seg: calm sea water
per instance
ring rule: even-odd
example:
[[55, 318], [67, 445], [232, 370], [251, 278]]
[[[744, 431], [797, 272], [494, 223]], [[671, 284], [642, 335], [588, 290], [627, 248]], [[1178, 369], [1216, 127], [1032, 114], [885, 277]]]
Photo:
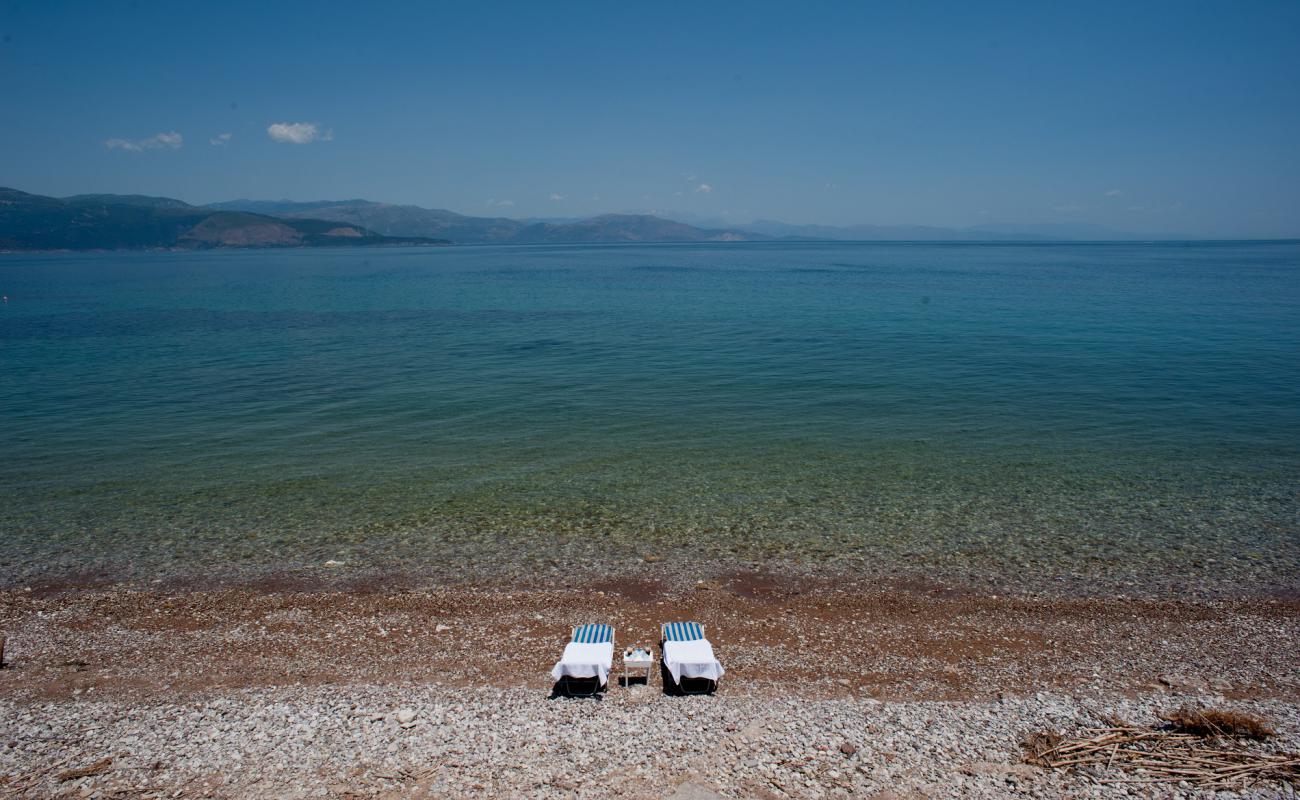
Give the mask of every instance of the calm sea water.
[[1300, 553], [1300, 243], [1027, 245], [756, 244], [0, 255], [0, 410], [0, 576], [7, 584], [61, 571], [106, 569], [124, 574], [294, 567], [326, 561], [454, 572], [530, 569], [553, 562], [611, 566], [646, 556], [838, 565], [848, 568], [977, 576], [1030, 583], [1080, 577], [1115, 584], [1215, 580], [1253, 586], [1296, 586]]

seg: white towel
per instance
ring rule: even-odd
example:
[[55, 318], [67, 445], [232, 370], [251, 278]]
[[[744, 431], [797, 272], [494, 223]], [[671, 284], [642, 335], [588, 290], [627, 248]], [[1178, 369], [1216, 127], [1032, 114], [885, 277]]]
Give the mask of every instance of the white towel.
[[582, 644], [570, 641], [566, 646], [561, 659], [554, 667], [551, 674], [557, 682], [565, 677], [578, 678], [598, 678], [601, 686], [607, 684], [608, 674], [612, 668], [613, 646], [612, 642]]
[[705, 639], [681, 642], [670, 641], [663, 643], [663, 653], [664, 661], [675, 682], [679, 683], [684, 678], [702, 678], [714, 681], [720, 680], [725, 671], [715, 657], [710, 643]]

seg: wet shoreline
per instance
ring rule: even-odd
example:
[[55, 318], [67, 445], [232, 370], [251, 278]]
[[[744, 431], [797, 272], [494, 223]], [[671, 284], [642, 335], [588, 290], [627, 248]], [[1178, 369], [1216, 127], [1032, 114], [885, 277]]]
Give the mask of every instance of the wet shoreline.
[[701, 583], [714, 584], [736, 575], [761, 574], [792, 583], [869, 585], [907, 591], [937, 591], [956, 595], [1109, 600], [1113, 599], [1229, 601], [1233, 600], [1300, 600], [1300, 575], [1282, 566], [1245, 571], [1186, 567], [1180, 571], [1095, 570], [1087, 573], [1028, 563], [1012, 568], [976, 564], [961, 568], [940, 568], [903, 558], [838, 553], [819, 558], [757, 559], [726, 557], [685, 548], [670, 549], [643, 542], [639, 548], [600, 547], [588, 542], [557, 541], [548, 555], [522, 554], [510, 560], [478, 560], [455, 553], [418, 563], [328, 558], [314, 563], [268, 564], [233, 563], [177, 564], [162, 568], [154, 564], [122, 561], [25, 564], [21, 571], [0, 569], [0, 592], [54, 595], [67, 592], [144, 591], [177, 594], [207, 591], [358, 593], [475, 587], [508, 589], [515, 586], [562, 588], [617, 580], [650, 581], [686, 591]]

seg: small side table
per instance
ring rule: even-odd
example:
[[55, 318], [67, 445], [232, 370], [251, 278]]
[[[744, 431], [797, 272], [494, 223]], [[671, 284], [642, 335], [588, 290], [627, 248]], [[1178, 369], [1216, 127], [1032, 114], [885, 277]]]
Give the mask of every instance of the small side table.
[[638, 647], [625, 651], [623, 655], [624, 687], [629, 687], [629, 670], [645, 670], [646, 685], [651, 685], [654, 662], [653, 655], [648, 649]]

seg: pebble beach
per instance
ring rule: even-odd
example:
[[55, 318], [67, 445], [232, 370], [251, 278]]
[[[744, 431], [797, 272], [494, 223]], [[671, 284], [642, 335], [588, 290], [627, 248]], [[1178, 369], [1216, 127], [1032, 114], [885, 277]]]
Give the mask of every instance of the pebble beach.
[[[1267, 718], [1278, 734], [1255, 746], [1264, 754], [1300, 750], [1300, 675], [1293, 652], [1300, 628], [1296, 600], [1283, 597], [1187, 600], [996, 595], [949, 585], [855, 583], [848, 577], [749, 572], [685, 577], [667, 570], [549, 589], [483, 584], [428, 585], [413, 579], [346, 585], [307, 576], [190, 590], [130, 585], [25, 587], [0, 594], [0, 626], [7, 634], [6, 668], [0, 671], [0, 712], [9, 723], [0, 745], [0, 792], [13, 797], [663, 797], [690, 798], [875, 797], [1291, 797], [1295, 787], [1279, 780], [1208, 793], [1189, 783], [1147, 781], [1126, 768], [1048, 769], [1026, 763], [1024, 743], [1034, 732], [1072, 733], [1117, 717], [1155, 728], [1163, 715], [1182, 707], [1230, 708]], [[598, 620], [616, 625], [616, 647], [655, 643], [657, 623], [680, 618], [701, 620], [728, 672], [713, 696], [673, 697], [662, 692], [661, 677], [624, 687], [614, 679], [599, 700], [555, 698], [548, 671], [575, 623]]]
[[[32, 706], [0, 705], [6, 717], [14, 721], [0, 765], [11, 774], [4, 791], [21, 797], [466, 797], [619, 798], [810, 797], [937, 798], [1199, 796], [1191, 786], [1104, 782], [1126, 776], [1048, 771], [1022, 763], [1019, 739], [1024, 729], [1063, 729], [1097, 723], [1098, 706], [1146, 721], [1182, 701], [1177, 698], [1081, 698], [1052, 694], [984, 702], [883, 702], [866, 699], [817, 699], [732, 693], [669, 701], [646, 687], [613, 691], [603, 701], [547, 700], [545, 695], [520, 689], [360, 685], [329, 688], [277, 688], [214, 693], [185, 702], [128, 703], [94, 700]], [[1290, 729], [1273, 747], [1296, 749], [1300, 719], [1295, 704], [1266, 701], [1243, 704]], [[1212, 796], [1269, 798], [1294, 796], [1285, 783]], [[59, 772], [112, 757], [110, 768], [95, 776], [59, 781]]]

